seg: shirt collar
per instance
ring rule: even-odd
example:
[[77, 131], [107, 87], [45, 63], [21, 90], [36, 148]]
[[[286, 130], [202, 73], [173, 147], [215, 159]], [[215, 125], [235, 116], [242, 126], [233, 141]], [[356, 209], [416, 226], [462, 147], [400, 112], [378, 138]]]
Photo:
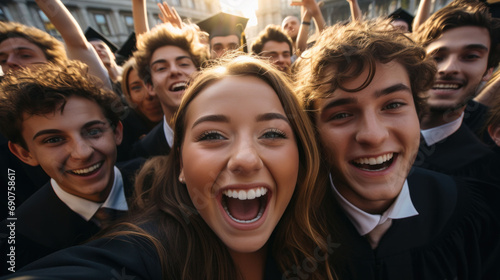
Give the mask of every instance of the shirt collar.
[[433, 145], [438, 142], [445, 139], [452, 134], [457, 131], [462, 123], [464, 116], [463, 112], [460, 117], [453, 121], [440, 126], [424, 130], [421, 130], [421, 133], [428, 147], [429, 146]]
[[334, 195], [359, 233], [359, 234], [363, 236], [372, 231], [378, 224], [382, 224], [388, 219], [400, 219], [418, 215], [418, 213], [411, 200], [407, 180], [405, 181], [402, 189], [395, 201], [385, 212], [380, 215], [378, 214], [371, 214], [364, 211], [355, 206], [345, 199], [337, 190], [333, 183], [331, 173], [330, 175], [330, 180], [331, 186], [334, 192]]
[[67, 205], [72, 210], [78, 214], [87, 221], [89, 221], [98, 209], [102, 206], [113, 209], [127, 211], [128, 207], [125, 196], [123, 186], [123, 179], [121, 173], [117, 167], [114, 167], [114, 182], [110, 193], [104, 203], [98, 203], [76, 196], [65, 191], [60, 187], [54, 179], [51, 179], [51, 184], [54, 191], [61, 201]]
[[173, 144], [174, 133], [172, 129], [169, 125], [167, 121], [166, 122], [166, 118], [164, 115], [163, 120], [163, 125], [165, 137], [167, 141], [167, 145], [168, 144], [170, 148], [171, 146], [172, 148]]

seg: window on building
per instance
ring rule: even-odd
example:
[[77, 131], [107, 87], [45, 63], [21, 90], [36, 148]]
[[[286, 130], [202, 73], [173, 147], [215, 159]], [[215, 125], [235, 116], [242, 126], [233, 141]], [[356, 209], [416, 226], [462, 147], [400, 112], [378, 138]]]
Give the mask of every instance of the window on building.
[[128, 34], [132, 33], [134, 30], [134, 22], [132, 14], [123, 14], [123, 20], [125, 25], [127, 29]]
[[0, 21], [7, 22], [8, 20], [6, 15], [2, 7], [0, 7]]
[[194, 0], [185, 0], [186, 4], [187, 7], [191, 9], [195, 8]]
[[55, 37], [60, 37], [60, 35], [56, 28], [55, 27], [50, 21], [49, 19], [42, 10], [38, 9], [37, 10], [38, 14], [46, 32]]
[[110, 36], [111, 34], [107, 18], [105, 13], [99, 12], [94, 12], [93, 15], [94, 19], [99, 31], [105, 36]]

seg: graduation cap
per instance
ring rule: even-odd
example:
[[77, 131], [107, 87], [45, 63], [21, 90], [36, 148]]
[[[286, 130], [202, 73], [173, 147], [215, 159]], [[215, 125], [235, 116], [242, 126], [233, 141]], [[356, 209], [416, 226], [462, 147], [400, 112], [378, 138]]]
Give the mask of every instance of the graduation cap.
[[235, 35], [241, 39], [241, 34], [243, 33], [247, 23], [249, 19], [242, 17], [222, 12], [221, 12], [197, 23], [201, 30], [209, 33], [209, 37], [210, 39], [217, 36], [224, 36]]
[[118, 46], [109, 40], [102, 34], [90, 26], [86, 29], [86, 30], [84, 34], [87, 39], [89, 42], [94, 41], [101, 41], [105, 43], [110, 49], [114, 54], [118, 49]]
[[409, 32], [413, 31], [412, 30], [412, 24], [414, 17], [414, 16], [409, 13], [405, 10], [401, 8], [399, 8], [396, 10], [387, 17], [393, 20], [401, 20], [407, 23], [409, 28]]
[[137, 50], [136, 45], [136, 36], [135, 32], [132, 32], [124, 43], [116, 53], [126, 59], [128, 59], [131, 55], [132, 57], [132, 53]]

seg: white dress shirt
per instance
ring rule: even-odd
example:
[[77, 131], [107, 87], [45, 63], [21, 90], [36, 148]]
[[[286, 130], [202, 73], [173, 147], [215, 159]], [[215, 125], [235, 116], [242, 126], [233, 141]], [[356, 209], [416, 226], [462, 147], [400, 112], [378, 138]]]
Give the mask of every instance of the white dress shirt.
[[420, 131], [427, 145], [430, 146], [441, 141], [445, 139], [451, 135], [459, 129], [462, 123], [464, 116], [463, 112], [460, 117], [453, 121], [440, 126]]
[[169, 125], [167, 121], [166, 122], [166, 118], [164, 115], [163, 120], [163, 125], [165, 137], [168, 145], [171, 147], [173, 146], [174, 133], [172, 129]]
[[111, 191], [106, 200], [102, 203], [98, 203], [76, 196], [65, 191], [59, 186], [55, 180], [51, 178], [51, 186], [58, 197], [71, 209], [87, 221], [91, 219], [100, 207], [105, 207], [117, 210], [127, 211], [128, 207], [124, 192], [122, 175], [119, 169], [115, 165], [114, 170], [114, 182]]
[[371, 214], [364, 211], [353, 205], [342, 196], [335, 187], [332, 180], [332, 176], [330, 173], [330, 182], [336, 198], [361, 236], [363, 236], [370, 232], [378, 225], [383, 223], [388, 219], [400, 219], [418, 215], [418, 213], [411, 200], [407, 180], [405, 180], [403, 187], [393, 204], [382, 214]]

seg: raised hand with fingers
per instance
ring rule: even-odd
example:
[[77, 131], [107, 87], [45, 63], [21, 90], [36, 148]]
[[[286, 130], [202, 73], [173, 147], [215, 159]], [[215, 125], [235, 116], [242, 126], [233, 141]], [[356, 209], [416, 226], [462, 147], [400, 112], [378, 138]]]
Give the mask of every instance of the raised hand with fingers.
[[181, 28], [182, 26], [182, 21], [179, 15], [175, 9], [174, 7], [169, 7], [168, 3], [166, 2], [162, 2], [164, 3], [158, 3], [158, 6], [161, 12], [159, 15], [160, 20], [164, 23], [170, 22], [174, 27]]

